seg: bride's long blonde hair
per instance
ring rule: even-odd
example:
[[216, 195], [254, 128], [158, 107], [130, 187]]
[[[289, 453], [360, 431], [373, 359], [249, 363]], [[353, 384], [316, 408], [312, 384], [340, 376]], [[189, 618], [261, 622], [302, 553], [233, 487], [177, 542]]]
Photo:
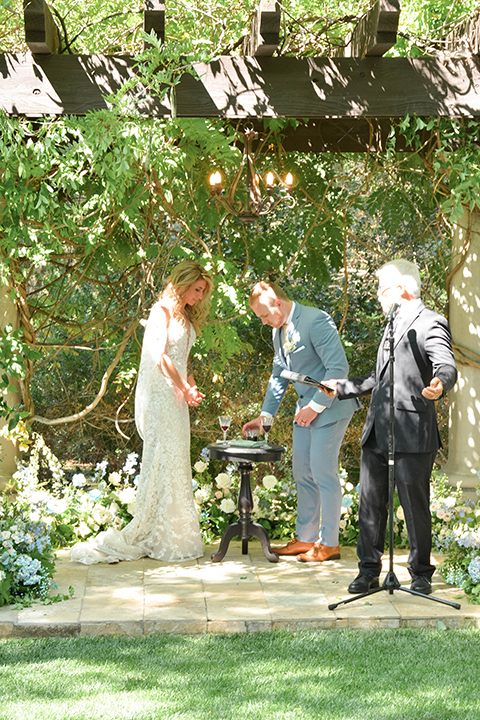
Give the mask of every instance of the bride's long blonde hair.
[[[205, 323], [209, 313], [213, 288], [213, 281], [210, 275], [201, 264], [194, 260], [189, 259], [181, 262], [174, 268], [171, 274], [167, 279], [167, 285], [161, 294], [160, 298], [169, 301], [173, 316], [178, 318], [185, 314], [193, 326], [197, 334]], [[187, 305], [182, 309], [182, 297], [189, 287], [201, 279], [205, 281], [206, 285], [202, 300], [198, 301], [193, 305]]]

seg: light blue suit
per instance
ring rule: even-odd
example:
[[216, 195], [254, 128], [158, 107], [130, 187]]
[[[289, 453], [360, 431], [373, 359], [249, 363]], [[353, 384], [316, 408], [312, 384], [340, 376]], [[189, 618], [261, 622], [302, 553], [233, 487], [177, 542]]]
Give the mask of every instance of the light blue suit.
[[[312, 401], [325, 407], [307, 428], [294, 423], [293, 440], [293, 473], [297, 488], [297, 510], [296, 537], [303, 542], [315, 542], [318, 538], [322, 544], [332, 547], [337, 547], [342, 495], [338, 474], [338, 455], [343, 438], [354, 411], [361, 406], [357, 399], [339, 401], [337, 397], [329, 398], [319, 390], [300, 383], [293, 383], [298, 396], [296, 412]], [[275, 416], [290, 382], [279, 374], [284, 369], [310, 376], [319, 381], [346, 377], [348, 373], [348, 363], [335, 325], [331, 317], [325, 312], [316, 308], [296, 303], [287, 331], [287, 338], [283, 338], [283, 329], [273, 329], [273, 340], [275, 352], [272, 371], [262, 410]], [[321, 526], [319, 534], [321, 510]]]

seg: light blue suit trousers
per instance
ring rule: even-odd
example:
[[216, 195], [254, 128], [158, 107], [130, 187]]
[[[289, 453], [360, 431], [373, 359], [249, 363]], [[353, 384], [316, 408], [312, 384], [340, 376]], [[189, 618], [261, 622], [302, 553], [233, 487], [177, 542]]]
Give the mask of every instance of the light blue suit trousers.
[[[339, 544], [339, 526], [342, 498], [342, 491], [338, 474], [338, 457], [342, 441], [351, 417], [347, 417], [334, 421], [328, 425], [317, 427], [301, 427], [295, 423], [293, 433], [293, 473], [297, 488], [297, 508], [296, 537], [303, 542], [315, 542], [318, 538], [323, 545], [334, 547]], [[319, 519], [321, 515], [320, 530], [319, 536]]]

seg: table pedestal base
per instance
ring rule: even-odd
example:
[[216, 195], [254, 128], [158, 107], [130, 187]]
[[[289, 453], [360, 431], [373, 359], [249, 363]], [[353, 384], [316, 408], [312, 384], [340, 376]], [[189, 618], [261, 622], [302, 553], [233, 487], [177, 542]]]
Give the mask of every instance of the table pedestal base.
[[267, 532], [263, 526], [253, 521], [251, 517], [251, 513], [253, 506], [253, 500], [250, 482], [250, 476], [253, 465], [249, 462], [239, 462], [239, 467], [241, 475], [241, 482], [238, 500], [239, 520], [235, 523], [228, 526], [223, 532], [220, 545], [219, 550], [211, 555], [212, 562], [220, 562], [226, 553], [230, 542], [233, 538], [237, 537], [242, 540], [242, 554], [248, 554], [248, 538], [255, 537], [259, 539], [264, 553], [268, 560], [275, 563], [279, 561], [279, 556], [271, 550], [269, 538]]

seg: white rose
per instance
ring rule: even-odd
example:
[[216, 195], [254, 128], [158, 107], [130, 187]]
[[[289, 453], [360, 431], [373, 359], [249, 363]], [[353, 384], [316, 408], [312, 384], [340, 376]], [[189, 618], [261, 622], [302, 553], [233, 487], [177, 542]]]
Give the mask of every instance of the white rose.
[[83, 487], [86, 483], [86, 479], [85, 477], [82, 473], [78, 473], [72, 476], [72, 484], [76, 487]]
[[194, 468], [196, 472], [200, 473], [204, 472], [207, 467], [208, 467], [206, 463], [201, 460], [199, 460], [194, 464]]
[[234, 501], [229, 498], [224, 498], [220, 504], [220, 510], [228, 514], [233, 513], [236, 507]]
[[204, 490], [205, 489], [199, 489], [194, 493], [194, 497], [197, 504], [200, 505], [207, 499], [207, 495]]
[[113, 472], [109, 474], [108, 478], [110, 482], [114, 485], [119, 485], [121, 482], [121, 473], [117, 472]]
[[99, 524], [110, 523], [112, 522], [113, 518], [112, 514], [103, 506], [99, 506], [94, 509], [93, 513], [93, 517], [95, 521]]
[[404, 512], [402, 507], [400, 506], [399, 506], [396, 512], [396, 515], [399, 520], [405, 520]]
[[119, 492], [118, 495], [119, 498], [122, 503], [127, 505], [134, 500], [135, 496], [135, 489], [130, 487], [127, 487]]
[[277, 482], [276, 476], [272, 475], [268, 475], [263, 478], [263, 485], [265, 488], [270, 490], [274, 488]]
[[82, 520], [79, 526], [79, 533], [81, 537], [85, 537], [91, 533], [91, 531], [88, 525], [83, 521]]
[[67, 507], [67, 500], [65, 499], [54, 498], [50, 498], [47, 504], [48, 511], [56, 514], [60, 514], [66, 511]]
[[347, 482], [345, 486], [345, 490], [348, 492], [351, 492], [354, 488], [353, 484], [349, 482]]
[[220, 474], [216, 476], [216, 483], [219, 488], [224, 489], [229, 489], [232, 485], [232, 480], [230, 476], [226, 473], [220, 473]]
[[134, 498], [128, 505], [127, 508], [128, 512], [133, 516], [135, 515], [135, 509], [136, 503]]
[[11, 532], [7, 530], [6, 531], [2, 531], [1, 536], [3, 540], [7, 540], [10, 538], [11, 534]]

